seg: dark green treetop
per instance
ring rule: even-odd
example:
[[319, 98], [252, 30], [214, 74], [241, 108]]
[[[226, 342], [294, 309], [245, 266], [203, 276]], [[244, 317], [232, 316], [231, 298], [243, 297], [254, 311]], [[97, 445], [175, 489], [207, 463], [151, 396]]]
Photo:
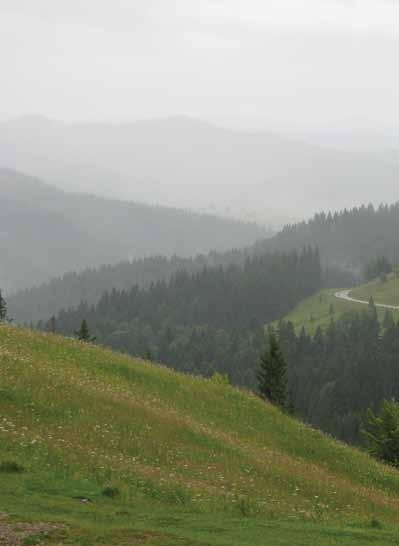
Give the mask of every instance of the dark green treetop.
[[81, 341], [86, 342], [91, 342], [95, 341], [95, 337], [92, 337], [89, 330], [88, 324], [86, 320], [87, 319], [83, 319], [80, 328], [75, 332], [75, 336]]
[[399, 466], [399, 404], [393, 399], [389, 400], [383, 400], [379, 414], [375, 414], [371, 409], [369, 409], [362, 429], [362, 433], [366, 440], [370, 454], [375, 457], [395, 466]]
[[7, 305], [0, 289], [0, 322], [3, 322], [7, 320]]
[[277, 337], [274, 331], [270, 329], [269, 334], [269, 347], [260, 357], [259, 369], [257, 375], [259, 392], [262, 398], [269, 401], [273, 404], [285, 409], [287, 406], [287, 368], [285, 360], [281, 351]]

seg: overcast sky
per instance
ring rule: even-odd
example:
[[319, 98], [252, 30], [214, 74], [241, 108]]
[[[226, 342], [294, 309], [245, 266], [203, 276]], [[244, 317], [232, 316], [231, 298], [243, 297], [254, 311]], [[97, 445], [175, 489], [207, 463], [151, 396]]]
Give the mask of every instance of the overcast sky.
[[0, 119], [29, 114], [39, 114], [66, 120], [134, 120], [140, 118], [185, 114], [212, 120], [224, 120], [252, 125], [320, 126], [324, 124], [391, 125], [399, 124], [399, 79], [398, 62], [399, 40], [399, 2], [394, 0], [60, 0], [0, 0], [0, 52], [1, 82]]

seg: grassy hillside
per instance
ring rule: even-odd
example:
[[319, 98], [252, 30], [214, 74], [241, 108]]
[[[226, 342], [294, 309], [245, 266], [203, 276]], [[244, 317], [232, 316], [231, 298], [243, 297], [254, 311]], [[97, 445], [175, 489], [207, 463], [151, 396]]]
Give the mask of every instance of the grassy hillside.
[[[290, 320], [298, 333], [301, 329], [303, 325], [309, 333], [314, 333], [319, 325], [323, 329], [328, 326], [332, 318], [336, 319], [346, 312], [353, 311], [365, 310], [365, 306], [361, 304], [346, 301], [338, 299], [334, 296], [338, 289], [324, 289], [318, 293], [304, 300], [285, 316], [283, 320]], [[350, 291], [350, 296], [357, 299], [363, 299], [368, 301], [372, 295], [376, 303], [399, 304], [399, 280], [393, 279], [383, 285], [376, 281], [365, 285], [360, 286]], [[381, 322], [385, 315], [385, 309], [381, 308], [377, 308], [377, 312]], [[399, 320], [399, 310], [392, 310], [395, 320]]]
[[391, 305], [399, 305], [399, 278], [394, 274], [390, 274], [386, 282], [382, 282], [379, 278], [371, 282], [356, 288], [351, 291], [351, 296], [358, 299], [370, 300], [371, 295], [375, 302]]
[[[394, 470], [378, 464], [362, 453], [334, 441], [288, 417], [249, 394], [214, 382], [177, 374], [167, 369], [75, 341], [7, 326], [0, 326], [0, 540], [22, 520], [35, 536], [26, 538], [24, 544], [125, 545], [138, 544], [163, 545], [219, 545], [252, 546], [268, 544], [289, 546], [373, 544], [398, 544], [399, 537], [399, 474]], [[36, 522], [50, 522], [47, 535], [39, 539], [41, 528]], [[52, 526], [62, 522], [63, 527]]]

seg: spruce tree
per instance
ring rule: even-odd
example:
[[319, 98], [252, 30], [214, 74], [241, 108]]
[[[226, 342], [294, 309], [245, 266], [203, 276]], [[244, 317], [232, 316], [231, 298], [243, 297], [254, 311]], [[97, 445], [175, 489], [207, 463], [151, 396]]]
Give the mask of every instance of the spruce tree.
[[395, 326], [395, 321], [392, 313], [393, 312], [388, 309], [385, 314], [383, 322], [383, 326], [384, 330], [388, 330], [394, 328]]
[[269, 333], [269, 348], [264, 352], [260, 358], [259, 369], [257, 375], [259, 392], [262, 398], [269, 401], [273, 404], [285, 409], [287, 408], [287, 368], [286, 363], [281, 351], [277, 337], [272, 329]]
[[368, 450], [371, 455], [392, 465], [398, 467], [399, 465], [399, 405], [394, 399], [388, 400], [384, 399], [382, 403], [380, 411], [377, 415], [369, 408], [366, 418], [361, 431], [368, 445]]
[[371, 296], [368, 303], [368, 308], [370, 316], [375, 319], [378, 320], [377, 308], [376, 307], [373, 296]]
[[51, 333], [56, 333], [57, 329], [56, 317], [53, 315], [48, 322], [46, 326], [47, 326], [47, 331]]
[[90, 333], [87, 321], [83, 318], [80, 328], [75, 332], [75, 336], [81, 341], [86, 342], [90, 342], [95, 341], [95, 338], [90, 335]]
[[5, 299], [3, 298], [1, 290], [0, 291], [0, 322], [3, 322], [7, 320], [7, 305]]

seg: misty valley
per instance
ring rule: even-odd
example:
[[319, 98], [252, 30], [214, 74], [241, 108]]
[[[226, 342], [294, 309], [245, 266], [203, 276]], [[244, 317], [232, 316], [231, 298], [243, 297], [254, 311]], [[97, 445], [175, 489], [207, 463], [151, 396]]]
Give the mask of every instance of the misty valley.
[[268, 2], [233, 0], [149, 0], [145, 2], [78, 0], [0, 0], [0, 57], [3, 75], [0, 108], [0, 546], [398, 546], [399, 542], [399, 175], [396, 55], [399, 25], [399, 6], [394, 2], [283, 0]]

